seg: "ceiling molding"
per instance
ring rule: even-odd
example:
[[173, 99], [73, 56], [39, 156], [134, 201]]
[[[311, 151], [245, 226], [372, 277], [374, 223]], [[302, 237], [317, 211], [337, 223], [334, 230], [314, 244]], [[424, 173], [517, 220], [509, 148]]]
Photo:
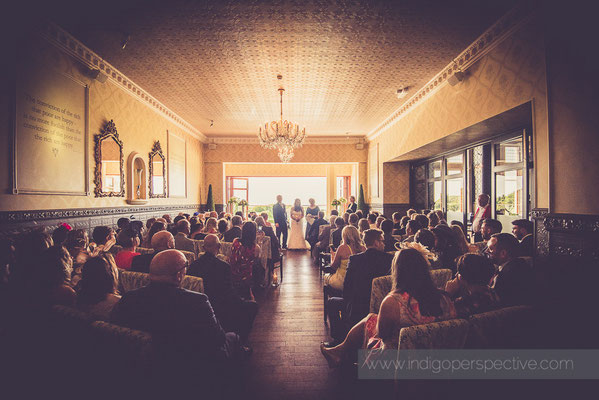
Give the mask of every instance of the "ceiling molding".
[[405, 102], [404, 104], [374, 129], [366, 135], [367, 141], [371, 141], [391, 127], [422, 102], [448, 83], [448, 79], [458, 71], [465, 71], [473, 64], [481, 59], [500, 43], [518, 29], [532, 17], [534, 9], [532, 2], [526, 2], [515, 7], [506, 14], [490, 27], [434, 77]]
[[173, 123], [195, 138], [203, 142], [208, 140], [206, 136], [197, 129], [159, 101], [113, 66], [79, 41], [66, 31], [57, 25], [48, 21], [42, 26], [41, 33], [42, 37], [66, 53], [72, 56], [83, 64], [93, 70], [98, 70], [107, 76], [109, 80], [141, 102], [149, 107], [159, 114]]
[[[354, 145], [360, 143], [365, 143], [365, 136], [337, 137], [311, 137], [307, 136], [305, 139], [304, 144], [308, 145], [313, 144], [349, 144]], [[221, 144], [259, 144], [259, 141], [257, 137], [240, 136], [236, 137], [208, 137], [208, 143]]]

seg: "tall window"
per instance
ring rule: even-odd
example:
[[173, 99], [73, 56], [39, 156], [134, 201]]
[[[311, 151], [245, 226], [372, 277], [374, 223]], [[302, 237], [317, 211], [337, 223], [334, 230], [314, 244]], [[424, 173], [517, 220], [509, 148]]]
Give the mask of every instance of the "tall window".
[[432, 210], [437, 209], [442, 209], [442, 189], [443, 185], [442, 178], [442, 160], [433, 161], [428, 164], [428, 208]]
[[337, 199], [342, 197], [349, 201], [350, 193], [351, 176], [339, 176], [337, 177], [336, 178], [336, 197]]
[[[227, 205], [230, 197], [235, 197], [239, 200], [243, 200], [248, 201], [248, 191], [249, 187], [248, 182], [248, 178], [232, 177], [227, 177]], [[232, 209], [229, 209], [229, 213], [233, 211]]]
[[525, 168], [523, 138], [524, 137], [520, 136], [515, 138], [504, 141], [498, 143], [494, 143], [493, 150], [494, 161], [493, 165], [494, 203], [494, 207], [496, 218], [502, 223], [504, 232], [511, 232], [511, 222], [517, 219], [524, 218], [526, 214], [525, 181]]
[[445, 174], [445, 205], [446, 217], [448, 222], [455, 220], [463, 222], [465, 210], [464, 165], [464, 154], [463, 152], [459, 154], [445, 158], [446, 169]]

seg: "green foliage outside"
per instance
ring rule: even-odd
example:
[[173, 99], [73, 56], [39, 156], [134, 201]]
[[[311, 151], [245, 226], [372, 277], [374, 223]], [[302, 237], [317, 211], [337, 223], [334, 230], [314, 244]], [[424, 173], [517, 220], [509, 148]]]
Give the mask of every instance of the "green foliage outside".
[[516, 211], [515, 192], [509, 193], [511, 194], [499, 196], [496, 201], [496, 209], [498, 214], [507, 215], [520, 215]]

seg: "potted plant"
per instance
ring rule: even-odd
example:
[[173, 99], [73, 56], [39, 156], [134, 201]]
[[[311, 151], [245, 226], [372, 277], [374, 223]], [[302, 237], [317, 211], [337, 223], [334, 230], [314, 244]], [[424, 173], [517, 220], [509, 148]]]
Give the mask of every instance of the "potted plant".
[[[237, 211], [237, 206], [239, 203], [239, 199], [236, 197], [233, 197], [229, 198], [228, 202], [230, 209], [230, 213], [232, 213], [232, 214]], [[234, 208], [236, 209], [233, 209]]]
[[212, 191], [212, 186], [213, 185], [209, 184], [206, 206], [207, 206], [207, 211], [215, 211], [215, 206]]
[[338, 206], [341, 204], [339, 200], [337, 199], [333, 199], [331, 203], [332, 207], [336, 208], [334, 209], [337, 210], [338, 210]]
[[238, 204], [242, 208], [242, 212], [246, 217], [246, 207], [248, 206], [248, 202], [245, 200], [243, 199], [239, 201]]

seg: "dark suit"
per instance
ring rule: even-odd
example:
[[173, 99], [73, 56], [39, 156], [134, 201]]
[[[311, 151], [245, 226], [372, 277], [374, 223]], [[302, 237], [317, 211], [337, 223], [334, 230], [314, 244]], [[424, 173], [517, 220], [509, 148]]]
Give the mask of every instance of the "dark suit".
[[335, 251], [338, 248], [341, 243], [342, 239], [342, 231], [345, 226], [344, 227], [335, 229], [331, 234], [331, 238], [330, 243]]
[[279, 242], [275, 233], [272, 227], [266, 226], [265, 225], [262, 229], [265, 235], [269, 237], [271, 241], [271, 260], [275, 263], [279, 261]]
[[523, 257], [533, 257], [534, 255], [534, 247], [533, 238], [532, 234], [527, 234], [520, 242], [519, 247], [520, 253], [519, 255]]
[[500, 271], [498, 271], [492, 282], [492, 287], [499, 297], [503, 306], [511, 306], [525, 304], [530, 304], [534, 291], [534, 278], [532, 270], [525, 260], [519, 258], [515, 258], [502, 266]]
[[150, 264], [153, 258], [159, 252], [155, 251], [154, 253], [143, 254], [136, 256], [132, 260], [131, 267], [131, 271], [145, 273], [149, 273], [150, 269]]
[[357, 205], [354, 201], [354, 203], [350, 204], [347, 209], [346, 212], [350, 213], [355, 213], [357, 210]]
[[154, 282], [146, 286], [126, 293], [112, 311], [111, 322], [150, 333], [154, 343], [162, 356], [174, 363], [191, 364], [200, 360], [212, 361], [223, 360], [229, 357], [225, 333], [216, 318], [207, 296], [203, 294], [186, 290], [174, 285]]
[[329, 223], [323, 218], [317, 218], [311, 226], [309, 231], [307, 235], [307, 241], [311, 244], [312, 248], [316, 243], [318, 241], [320, 226], [326, 225]]
[[[287, 223], [287, 215], [285, 205], [282, 203], [276, 203], [273, 207], [273, 217], [275, 224], [279, 225], [276, 229], [276, 235], [283, 248], [287, 247], [288, 226]], [[282, 234], [282, 240], [280, 239]]]
[[188, 269], [187, 274], [203, 278], [204, 292], [208, 297], [217, 318], [225, 330], [229, 331], [233, 331], [239, 334], [243, 342], [247, 339], [257, 312], [257, 303], [253, 301], [243, 301], [235, 292], [232, 285], [231, 268], [229, 264], [215, 257], [212, 253], [207, 252], [192, 263]]
[[225, 242], [232, 242], [236, 238], [240, 238], [241, 236], [241, 228], [237, 226], [233, 226], [233, 227], [224, 233], [223, 240]]
[[374, 278], [390, 274], [391, 263], [394, 256], [369, 247], [365, 252], [350, 256], [347, 268], [346, 276], [344, 282], [343, 297], [345, 305], [346, 319], [352, 327], [369, 313], [372, 282]]

